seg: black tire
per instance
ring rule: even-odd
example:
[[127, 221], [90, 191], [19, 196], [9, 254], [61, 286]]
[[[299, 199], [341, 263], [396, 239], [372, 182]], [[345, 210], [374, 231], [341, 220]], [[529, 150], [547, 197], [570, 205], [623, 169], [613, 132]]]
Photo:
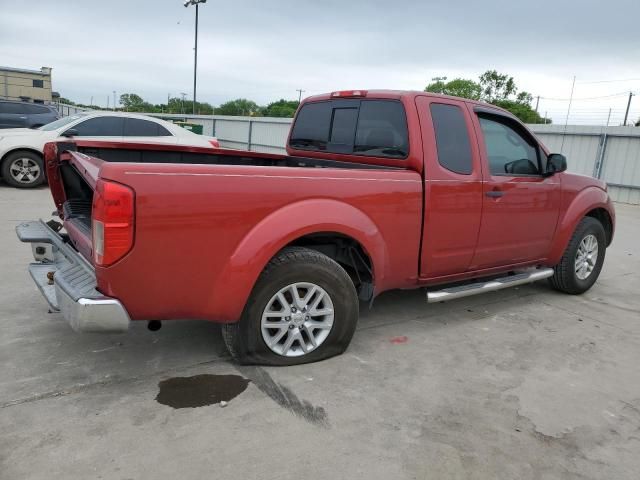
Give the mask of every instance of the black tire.
[[[554, 289], [570, 294], [581, 294], [589, 290], [596, 281], [601, 271], [605, 256], [606, 246], [606, 236], [604, 228], [600, 222], [596, 219], [591, 217], [584, 217], [576, 228], [560, 262], [554, 268], [554, 275], [549, 278], [549, 282]], [[586, 279], [579, 279], [575, 270], [575, 265], [576, 255], [580, 244], [584, 238], [589, 235], [594, 235], [598, 244], [598, 256], [593, 270]]]
[[[6, 183], [14, 187], [21, 188], [33, 188], [38, 186], [45, 182], [45, 172], [43, 159], [40, 155], [34, 152], [26, 151], [22, 150], [13, 152], [6, 156], [2, 163], [1, 170], [2, 177]], [[33, 181], [25, 182], [16, 181], [10, 170], [15, 161], [20, 159], [27, 159], [36, 164], [38, 168], [38, 173]]]
[[[257, 364], [279, 366], [303, 364], [326, 359], [342, 353], [346, 350], [354, 334], [359, 314], [359, 302], [355, 287], [346, 271], [336, 262], [327, 256], [316, 251], [300, 247], [289, 247], [277, 254], [267, 265], [255, 285], [238, 323], [222, 325], [223, 338], [230, 354], [241, 364]], [[272, 351], [264, 341], [261, 331], [261, 320], [263, 312], [271, 298], [281, 289], [295, 282], [310, 282], [322, 287], [330, 297], [334, 308], [334, 323], [327, 338], [315, 349], [301, 356], [293, 357], [282, 356]]]

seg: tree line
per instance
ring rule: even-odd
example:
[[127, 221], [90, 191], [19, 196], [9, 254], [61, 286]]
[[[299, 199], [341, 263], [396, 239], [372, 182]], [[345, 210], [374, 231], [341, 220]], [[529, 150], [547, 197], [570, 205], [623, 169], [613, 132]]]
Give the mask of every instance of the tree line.
[[[495, 70], [488, 70], [478, 77], [477, 81], [471, 79], [457, 78], [450, 80], [445, 76], [435, 77], [426, 87], [424, 91], [443, 94], [486, 102], [508, 110], [525, 123], [551, 123], [551, 119], [542, 117], [532, 106], [533, 97], [529, 92], [519, 90], [512, 76], [500, 73]], [[245, 98], [240, 98], [223, 103], [216, 107], [206, 102], [196, 102], [196, 114], [208, 115], [253, 116], [276, 117], [293, 117], [299, 104], [298, 101], [281, 99], [264, 106]], [[193, 101], [176, 97], [168, 99], [167, 104], [153, 104], [144, 100], [141, 96], [135, 93], [120, 94], [120, 106], [117, 110], [133, 112], [178, 114], [189, 114], [193, 112]], [[101, 107], [73, 103], [62, 97], [61, 102], [88, 108], [101, 109]], [[636, 125], [640, 126], [640, 119]]]
[[[207, 115], [215, 114], [219, 115], [240, 116], [289, 117], [293, 117], [298, 106], [299, 101], [281, 99], [264, 106], [260, 106], [252, 100], [241, 98], [226, 102], [216, 107], [206, 102], [196, 102], [196, 114]], [[186, 115], [193, 113], [193, 101], [176, 97], [168, 99], [168, 103], [162, 104], [153, 104], [144, 100], [141, 96], [135, 93], [125, 93], [119, 96], [120, 103], [116, 110], [120, 111], [150, 113], [162, 113]], [[60, 103], [99, 110], [107, 110], [102, 107], [75, 103], [65, 98], [59, 98]]]
[[470, 79], [458, 78], [448, 81], [446, 77], [435, 77], [425, 89], [426, 92], [438, 93], [487, 102], [509, 111], [525, 123], [551, 123], [551, 119], [542, 117], [532, 106], [533, 96], [524, 90], [519, 92], [513, 77], [500, 73], [495, 70], [488, 70], [479, 77], [478, 82]]

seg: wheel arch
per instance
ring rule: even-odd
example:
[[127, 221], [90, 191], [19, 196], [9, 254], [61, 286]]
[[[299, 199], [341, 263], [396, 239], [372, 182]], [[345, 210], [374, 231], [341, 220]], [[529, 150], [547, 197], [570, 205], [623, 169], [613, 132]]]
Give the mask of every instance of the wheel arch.
[[24, 151], [38, 155], [44, 161], [43, 153], [31, 147], [15, 147], [8, 151], [4, 153], [4, 154], [0, 159], [0, 165], [2, 165], [7, 158], [11, 155], [18, 152], [23, 151]]
[[307, 199], [287, 205], [271, 213], [249, 231], [235, 249], [218, 277], [214, 282], [210, 310], [216, 313], [216, 318], [223, 322], [233, 322], [239, 319], [245, 304], [260, 274], [271, 259], [288, 246], [303, 246], [326, 253], [328, 246], [335, 249], [337, 258], [344, 262], [344, 249], [341, 253], [336, 246], [341, 244], [345, 248], [359, 248], [366, 257], [365, 264], [370, 267], [371, 296], [381, 291], [389, 264], [387, 247], [380, 231], [372, 219], [355, 207], [342, 201], [327, 199]]
[[554, 265], [559, 262], [577, 226], [582, 219], [588, 216], [595, 218], [601, 222], [608, 222], [607, 225], [603, 224], [607, 237], [607, 246], [612, 241], [615, 219], [611, 202], [606, 192], [598, 187], [592, 186], [581, 190], [573, 199], [566, 209], [563, 216], [560, 218], [553, 241], [548, 261], [549, 265]]
[[602, 225], [605, 231], [606, 239], [606, 244], [608, 247], [611, 243], [613, 238], [613, 221], [611, 216], [606, 208], [598, 207], [600, 208], [595, 208], [589, 211], [584, 215], [587, 217], [591, 217], [597, 219]]

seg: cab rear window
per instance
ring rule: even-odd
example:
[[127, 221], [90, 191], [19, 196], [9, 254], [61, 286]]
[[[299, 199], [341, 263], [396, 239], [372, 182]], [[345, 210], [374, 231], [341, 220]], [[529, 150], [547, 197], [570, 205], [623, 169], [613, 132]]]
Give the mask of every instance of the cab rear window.
[[398, 101], [392, 100], [340, 99], [304, 104], [297, 116], [292, 130], [289, 146], [296, 149], [399, 159], [406, 158], [408, 154], [408, 135], [406, 117], [403, 105]]

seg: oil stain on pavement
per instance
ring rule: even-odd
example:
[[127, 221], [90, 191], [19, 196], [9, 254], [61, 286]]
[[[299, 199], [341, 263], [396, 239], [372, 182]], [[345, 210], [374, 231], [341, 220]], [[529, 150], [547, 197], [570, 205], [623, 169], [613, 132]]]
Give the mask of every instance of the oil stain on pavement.
[[241, 366], [237, 369], [245, 376], [235, 375], [223, 375], [203, 374], [186, 377], [173, 377], [159, 382], [159, 392], [155, 398], [158, 403], [177, 409], [186, 408], [197, 408], [221, 403], [222, 406], [246, 390], [249, 383], [253, 383], [259, 390], [281, 407], [298, 417], [314, 425], [324, 428], [330, 427], [326, 410], [322, 407], [315, 406], [308, 401], [300, 398], [289, 388], [284, 385], [273, 380], [267, 371], [260, 367], [250, 366]]
[[160, 403], [175, 408], [194, 408], [216, 404], [222, 402], [228, 402], [246, 390], [250, 380], [238, 375], [222, 375], [202, 374], [188, 377], [175, 377], [159, 382], [159, 392], [155, 399]]

